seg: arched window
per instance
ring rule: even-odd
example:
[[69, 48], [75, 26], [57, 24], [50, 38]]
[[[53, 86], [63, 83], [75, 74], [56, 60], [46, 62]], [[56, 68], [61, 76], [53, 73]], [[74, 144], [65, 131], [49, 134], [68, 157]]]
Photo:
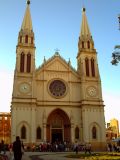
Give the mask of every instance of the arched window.
[[97, 130], [95, 126], [92, 128], [92, 138], [95, 139], [97, 138]]
[[82, 48], [84, 48], [84, 42], [82, 40]]
[[26, 35], [25, 38], [25, 43], [28, 43], [28, 35]]
[[85, 62], [86, 74], [86, 76], [89, 76], [89, 61], [87, 57], [85, 60]]
[[24, 72], [24, 63], [25, 57], [24, 53], [21, 53], [20, 58], [20, 72]]
[[92, 76], [95, 77], [95, 70], [94, 59], [92, 57], [91, 62], [91, 68]]
[[23, 125], [21, 129], [21, 139], [26, 139], [26, 127]]
[[77, 126], [75, 129], [75, 139], [79, 139], [79, 128]]
[[31, 67], [31, 54], [29, 52], [27, 55], [27, 72], [30, 73]]
[[41, 139], [41, 128], [39, 126], [36, 131], [36, 135], [37, 139]]
[[91, 42], [87, 41], [87, 46], [89, 50], [90, 47], [90, 43]]

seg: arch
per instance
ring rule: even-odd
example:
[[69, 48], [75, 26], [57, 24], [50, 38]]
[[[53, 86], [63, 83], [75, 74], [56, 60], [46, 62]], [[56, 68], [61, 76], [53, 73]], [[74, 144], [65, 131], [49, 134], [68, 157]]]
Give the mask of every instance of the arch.
[[77, 126], [75, 129], [75, 139], [79, 139], [79, 128]]
[[23, 141], [27, 143], [30, 142], [30, 135], [31, 131], [29, 123], [26, 121], [22, 121], [17, 125], [16, 130], [16, 135], [17, 135], [21, 137], [21, 130], [23, 126], [25, 127], [26, 131], [26, 138], [24, 139], [21, 138]]
[[91, 60], [91, 67], [92, 77], [95, 77], [95, 65], [93, 57]]
[[25, 43], [28, 43], [28, 35], [26, 35], [25, 38]]
[[98, 123], [94, 122], [92, 123], [91, 123], [89, 128], [90, 136], [90, 141], [100, 141], [101, 139], [101, 130], [102, 130]]
[[90, 48], [90, 41], [87, 41], [87, 46], [89, 50]]
[[68, 116], [63, 110], [59, 109], [56, 109], [52, 111], [49, 115], [47, 121], [47, 141], [52, 142], [57, 141], [55, 140], [64, 141], [69, 141], [69, 142], [71, 141], [70, 136], [71, 138], [70, 133], [71, 124], [70, 126], [70, 120]]
[[25, 58], [25, 54], [22, 52], [20, 56], [20, 72], [24, 72], [24, 68]]
[[36, 137], [37, 139], [41, 139], [41, 128], [39, 127], [37, 127], [36, 132]]
[[86, 72], [86, 76], [89, 76], [89, 59], [87, 58], [85, 58], [85, 66]]
[[21, 128], [21, 139], [26, 139], [26, 127], [23, 125]]
[[84, 41], [82, 41], [82, 48], [84, 48]]
[[97, 130], [95, 126], [93, 126], [92, 129], [92, 139], [97, 139]]
[[31, 69], [31, 54], [29, 52], [27, 55], [27, 73], [30, 73]]

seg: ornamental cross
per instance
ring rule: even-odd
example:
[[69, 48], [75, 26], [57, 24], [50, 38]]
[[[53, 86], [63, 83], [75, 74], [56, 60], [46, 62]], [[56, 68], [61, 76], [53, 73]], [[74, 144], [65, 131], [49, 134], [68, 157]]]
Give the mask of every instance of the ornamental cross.
[[57, 48], [55, 50], [56, 53], [59, 53], [60, 50]]

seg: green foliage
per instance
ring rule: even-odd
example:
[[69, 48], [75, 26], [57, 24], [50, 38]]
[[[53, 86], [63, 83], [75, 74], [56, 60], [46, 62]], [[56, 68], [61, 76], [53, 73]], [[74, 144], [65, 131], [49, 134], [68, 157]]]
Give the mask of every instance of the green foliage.
[[68, 158], [77, 158], [75, 159], [79, 158], [87, 160], [120, 160], [120, 153], [111, 152], [113, 153], [101, 152], [103, 153], [98, 153], [86, 154], [82, 153], [76, 154], [72, 154], [65, 156]]

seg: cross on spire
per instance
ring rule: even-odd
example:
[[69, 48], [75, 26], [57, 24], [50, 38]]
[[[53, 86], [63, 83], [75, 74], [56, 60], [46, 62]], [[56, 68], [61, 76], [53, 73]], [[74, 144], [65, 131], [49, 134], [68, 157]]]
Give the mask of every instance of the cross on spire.
[[54, 50], [57, 52], [61, 51], [57, 48]]

